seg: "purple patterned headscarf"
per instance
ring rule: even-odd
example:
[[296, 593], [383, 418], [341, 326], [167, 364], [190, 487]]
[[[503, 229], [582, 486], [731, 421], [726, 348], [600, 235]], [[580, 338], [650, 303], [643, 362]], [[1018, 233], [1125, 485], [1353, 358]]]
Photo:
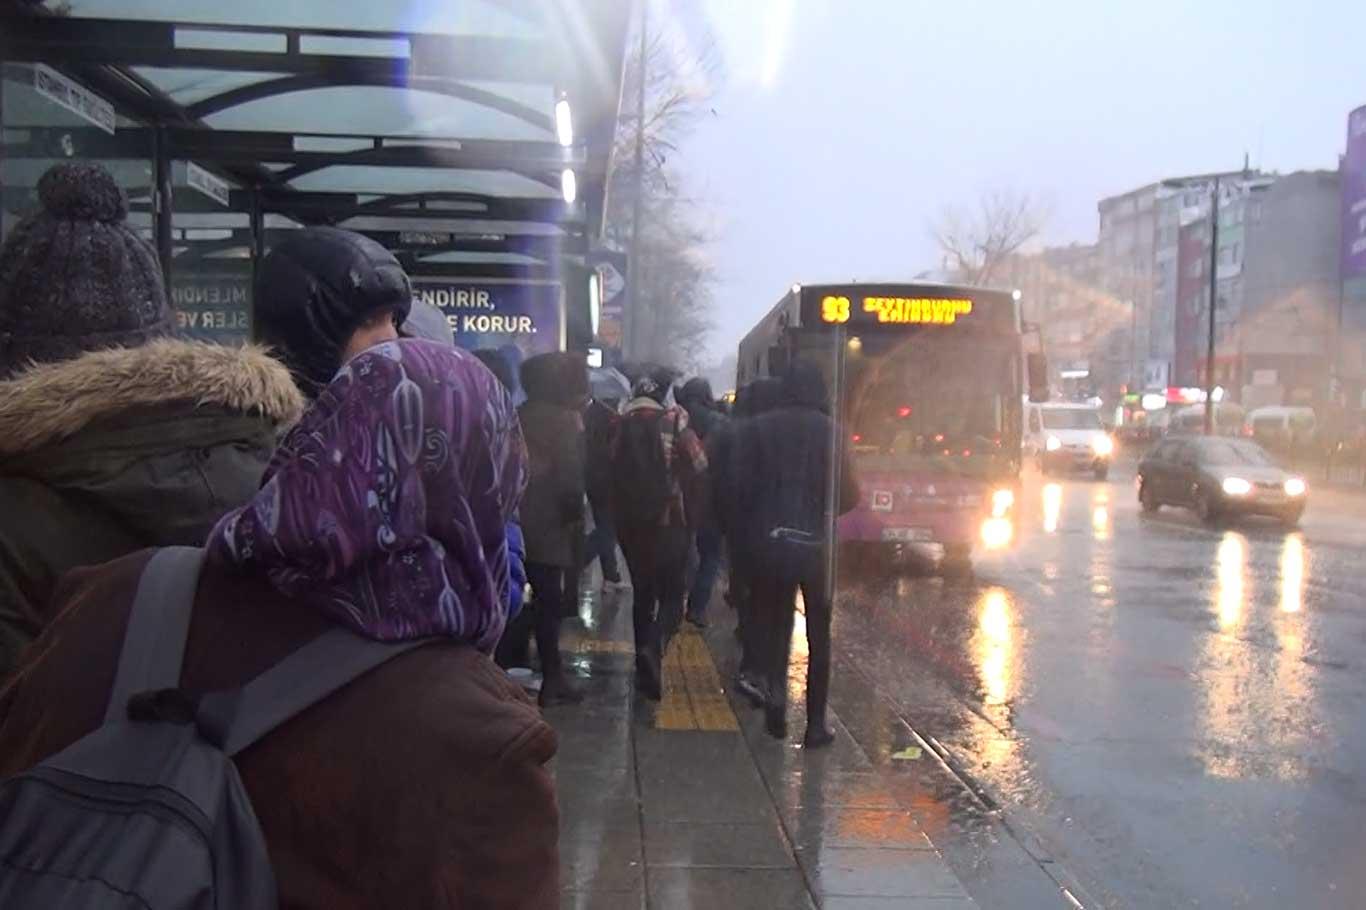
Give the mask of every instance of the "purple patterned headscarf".
[[526, 484], [526, 450], [510, 396], [484, 364], [462, 350], [408, 338], [375, 346], [346, 364], [278, 447], [255, 499], [221, 519], [208, 540], [210, 560], [265, 574], [277, 590], [372, 638], [391, 641], [443, 634], [491, 651], [504, 629], [509, 578], [505, 523], [516, 508]]

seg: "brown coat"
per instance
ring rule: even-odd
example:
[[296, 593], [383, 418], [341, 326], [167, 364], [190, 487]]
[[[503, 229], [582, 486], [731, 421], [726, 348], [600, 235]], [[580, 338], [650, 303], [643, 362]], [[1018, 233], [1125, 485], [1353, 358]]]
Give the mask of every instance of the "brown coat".
[[[394, 659], [300, 715], [242, 753], [236, 761], [269, 847], [283, 908], [547, 908], [558, 907], [558, 814], [554, 784], [546, 765], [557, 749], [556, 735], [526, 696], [484, 655], [467, 645], [424, 646]], [[8, 776], [57, 752], [100, 724], [139, 575], [153, 551], [142, 551], [107, 564], [70, 573], [56, 590], [55, 619], [30, 649], [20, 670], [0, 692], [0, 776]], [[195, 692], [239, 685], [326, 630], [327, 620], [290, 602], [255, 578], [236, 577], [208, 567], [201, 581], [186, 650], [182, 687]]]

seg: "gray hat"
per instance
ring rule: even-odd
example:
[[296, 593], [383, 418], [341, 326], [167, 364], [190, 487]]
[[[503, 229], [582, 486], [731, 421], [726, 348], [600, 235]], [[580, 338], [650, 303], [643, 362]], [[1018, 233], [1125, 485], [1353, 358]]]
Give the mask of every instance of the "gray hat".
[[109, 172], [97, 164], [64, 163], [52, 167], [41, 177], [37, 189], [42, 208], [18, 223], [0, 250], [0, 379], [10, 376], [30, 364], [65, 360], [98, 349], [136, 346], [173, 331], [173, 319], [155, 250], [126, 224], [127, 199]]

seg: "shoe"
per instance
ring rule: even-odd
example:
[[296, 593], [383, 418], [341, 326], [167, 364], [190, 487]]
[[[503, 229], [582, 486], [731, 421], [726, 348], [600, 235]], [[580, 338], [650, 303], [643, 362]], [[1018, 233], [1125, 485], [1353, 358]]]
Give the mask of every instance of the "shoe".
[[767, 694], [762, 684], [750, 677], [748, 673], [742, 672], [738, 677], [736, 683], [737, 690], [744, 694], [754, 708], [763, 708], [767, 701]]
[[660, 701], [662, 697], [662, 687], [661, 670], [659, 662], [653, 655], [646, 653], [638, 656], [636, 661], [637, 671], [636, 677], [638, 691], [647, 698], [654, 701]]
[[582, 691], [566, 674], [549, 675], [543, 679], [538, 698], [539, 705], [544, 708], [559, 705], [577, 704], [583, 701], [584, 695]]
[[806, 749], [817, 749], [830, 745], [835, 739], [834, 733], [824, 726], [808, 726], [802, 743]]
[[769, 703], [765, 708], [765, 730], [771, 736], [780, 740], [785, 740], [787, 736], [786, 705]]

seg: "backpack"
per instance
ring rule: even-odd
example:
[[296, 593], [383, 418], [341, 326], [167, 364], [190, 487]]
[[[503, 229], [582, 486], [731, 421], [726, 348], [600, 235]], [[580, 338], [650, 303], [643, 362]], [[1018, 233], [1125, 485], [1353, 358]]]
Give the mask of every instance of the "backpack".
[[663, 410], [651, 420], [627, 417], [620, 422], [612, 463], [614, 491], [614, 505], [617, 523], [634, 527], [659, 525], [673, 495], [673, 485], [661, 436], [661, 424], [669, 412]]
[[232, 758], [289, 719], [371, 669], [427, 640], [389, 644], [370, 641], [340, 627], [330, 630], [240, 688], [193, 697], [177, 688], [203, 553], [201, 549], [178, 547], [159, 550], [142, 572], [103, 726], [37, 766], [0, 783], [0, 906], [10, 910], [46, 908], [120, 910], [266, 910], [277, 907], [277, 890], [263, 835]]

